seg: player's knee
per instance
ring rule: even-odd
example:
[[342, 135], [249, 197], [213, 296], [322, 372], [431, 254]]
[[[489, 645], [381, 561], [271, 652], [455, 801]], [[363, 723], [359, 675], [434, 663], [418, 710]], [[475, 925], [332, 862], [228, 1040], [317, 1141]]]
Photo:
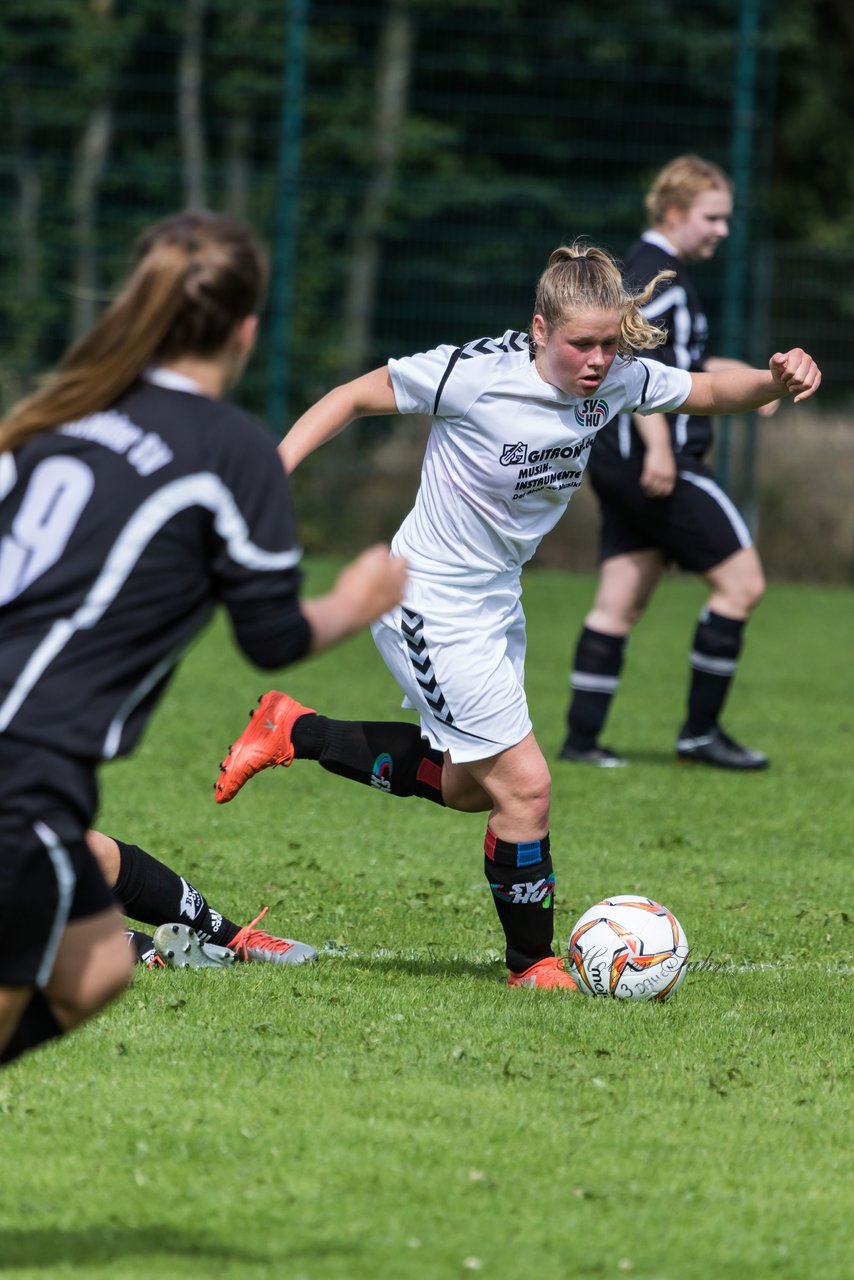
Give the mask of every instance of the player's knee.
[[733, 586], [729, 594], [727, 616], [746, 617], [758, 606], [765, 592], [765, 580], [760, 570], [743, 579]]
[[87, 966], [85, 970], [76, 980], [66, 981], [52, 990], [49, 984], [45, 993], [65, 1029], [69, 1030], [94, 1016], [121, 995], [129, 985], [133, 975], [135, 958], [124, 936], [116, 944], [100, 954], [97, 966]]
[[523, 817], [525, 822], [536, 827], [547, 828], [549, 823], [551, 792], [551, 778], [548, 768], [544, 765], [540, 768], [530, 770], [520, 779], [514, 792], [514, 805]]
[[132, 980], [136, 958], [133, 949], [128, 945], [126, 936], [122, 937], [111, 951], [109, 963], [105, 968], [101, 993], [102, 1003], [100, 1007], [111, 1002], [122, 994]]
[[585, 620], [585, 624], [590, 630], [610, 636], [627, 636], [644, 611], [646, 601], [625, 601], [618, 607], [598, 604], [590, 611]]
[[99, 973], [97, 981], [90, 982], [81, 993], [81, 999], [84, 1006], [81, 1010], [83, 1018], [91, 1017], [121, 996], [128, 986], [132, 978], [134, 965], [134, 955], [125, 942], [121, 955], [117, 955], [112, 963], [104, 967], [103, 971]]
[[752, 579], [748, 589], [748, 595], [747, 608], [749, 612], [755, 609], [761, 601], [765, 593], [766, 587], [766, 583], [764, 575], [760, 569]]

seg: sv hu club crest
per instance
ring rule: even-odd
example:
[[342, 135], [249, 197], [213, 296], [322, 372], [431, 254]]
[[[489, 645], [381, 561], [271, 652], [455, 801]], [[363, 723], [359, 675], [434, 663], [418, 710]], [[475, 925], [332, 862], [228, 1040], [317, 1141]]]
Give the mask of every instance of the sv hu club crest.
[[586, 399], [575, 407], [575, 419], [579, 426], [586, 429], [598, 429], [604, 426], [608, 419], [609, 413], [609, 407], [607, 401], [600, 399]]

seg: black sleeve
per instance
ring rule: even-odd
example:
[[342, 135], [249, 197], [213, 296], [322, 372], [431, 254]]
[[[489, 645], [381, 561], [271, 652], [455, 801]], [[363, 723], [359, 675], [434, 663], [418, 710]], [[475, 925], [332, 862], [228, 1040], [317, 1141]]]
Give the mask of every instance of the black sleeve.
[[215, 518], [212, 566], [217, 595], [230, 615], [236, 642], [247, 657], [262, 668], [286, 666], [307, 654], [312, 638], [310, 625], [301, 612], [298, 598], [303, 576], [298, 566], [301, 559], [289, 482], [268, 431], [252, 421], [252, 432], [241, 431], [239, 447], [230, 447], [223, 461], [223, 478], [231, 498]]
[[654, 317], [651, 322], [657, 327], [664, 329], [667, 334], [666, 340], [658, 346], [650, 350], [643, 351], [643, 355], [671, 367], [678, 367], [672, 338], [674, 322], [674, 309], [671, 309]]
[[[627, 288], [633, 292], [640, 292], [660, 270], [676, 269], [678, 264], [659, 249], [643, 241], [638, 241], [626, 255], [623, 270], [623, 278]], [[678, 367], [673, 341], [676, 306], [675, 302], [664, 311], [660, 311], [653, 305], [653, 313], [647, 317], [655, 326], [664, 330], [668, 336], [664, 342], [650, 351], [639, 353], [672, 367]], [[660, 282], [651, 300], [653, 304], [667, 291], [680, 284], [677, 271], [677, 279]]]
[[269, 669], [287, 666], [305, 656], [310, 648], [312, 636], [310, 625], [302, 613], [295, 594], [288, 600], [282, 600], [280, 604], [276, 599], [257, 601], [254, 607], [246, 606], [238, 613], [231, 611], [232, 626], [236, 642], [247, 657], [260, 668]]

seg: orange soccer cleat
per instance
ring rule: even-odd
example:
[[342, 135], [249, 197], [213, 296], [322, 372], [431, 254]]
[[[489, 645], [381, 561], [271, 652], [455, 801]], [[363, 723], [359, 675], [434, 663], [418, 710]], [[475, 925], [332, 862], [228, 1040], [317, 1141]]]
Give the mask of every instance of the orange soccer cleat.
[[565, 971], [563, 958], [551, 956], [538, 961], [520, 973], [510, 972], [507, 985], [541, 989], [563, 988], [570, 990], [577, 990], [577, 985], [571, 976]]
[[217, 803], [228, 803], [254, 774], [266, 768], [278, 765], [288, 767], [294, 759], [294, 750], [291, 738], [292, 726], [302, 715], [315, 714], [313, 709], [304, 706], [286, 694], [273, 690], [260, 697], [258, 708], [250, 713], [250, 722], [237, 740], [220, 766], [220, 774], [214, 788]]

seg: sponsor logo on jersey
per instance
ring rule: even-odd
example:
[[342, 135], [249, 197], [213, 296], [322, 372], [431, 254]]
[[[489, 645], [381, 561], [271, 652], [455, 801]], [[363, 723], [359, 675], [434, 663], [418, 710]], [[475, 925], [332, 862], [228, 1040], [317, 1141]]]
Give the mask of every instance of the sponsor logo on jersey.
[[374, 787], [389, 792], [391, 788], [391, 777], [393, 770], [393, 762], [391, 756], [387, 753], [381, 753], [373, 763], [370, 784]]
[[[547, 489], [556, 491], [576, 488], [580, 485], [587, 454], [595, 438], [595, 431], [572, 443], [530, 450], [525, 442], [504, 445], [500, 460], [503, 466], [519, 466], [518, 477], [512, 499]], [[577, 463], [561, 470], [555, 470], [551, 464], [556, 462]], [[587, 403], [606, 403], [588, 401]]]
[[576, 406], [574, 411], [575, 419], [579, 426], [587, 429], [594, 428], [598, 429], [604, 426], [608, 420], [610, 415], [608, 401], [601, 399], [585, 399], [582, 403]]
[[[504, 466], [544, 463], [548, 462], [576, 460], [589, 450], [595, 438], [595, 432], [574, 443], [529, 450], [526, 443], [504, 444], [499, 463]], [[520, 478], [526, 478], [547, 469], [542, 467], [534, 471], [525, 472]], [[576, 408], [576, 417], [580, 411]], [[607, 416], [607, 404], [605, 410]]]
[[527, 446], [522, 442], [512, 444], [505, 444], [500, 458], [500, 462], [502, 466], [520, 465], [525, 463], [527, 454]]
[[576, 460], [591, 447], [595, 436], [591, 434], [576, 443], [562, 446], [557, 446], [536, 450], [532, 450], [528, 453], [527, 461], [532, 464], [546, 461], [565, 460]]

